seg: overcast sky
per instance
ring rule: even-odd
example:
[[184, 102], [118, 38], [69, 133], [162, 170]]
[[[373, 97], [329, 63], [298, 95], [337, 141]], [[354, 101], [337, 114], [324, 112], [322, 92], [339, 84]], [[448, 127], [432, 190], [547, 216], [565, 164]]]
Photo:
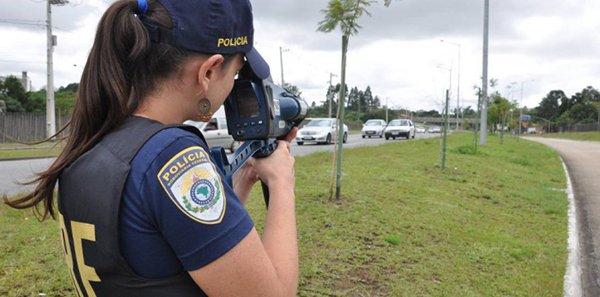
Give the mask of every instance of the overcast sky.
[[[358, 20], [362, 27], [359, 34], [351, 37], [347, 61], [347, 85], [364, 89], [369, 85], [374, 95], [396, 108], [441, 110], [445, 89], [451, 86], [452, 98], [451, 105], [456, 106], [456, 96], [460, 91], [460, 106], [476, 105], [473, 85], [481, 85], [483, 40], [483, 0], [396, 0], [387, 8], [376, 2], [369, 10], [371, 15]], [[550, 90], [560, 89], [570, 96], [588, 86], [600, 87], [600, 0], [490, 0], [489, 78], [498, 79], [497, 90], [510, 99], [520, 102], [522, 85], [523, 105], [534, 108]], [[322, 102], [333, 73], [332, 84], [338, 83], [341, 65], [341, 36], [339, 31], [328, 33], [316, 32], [317, 24], [323, 17], [326, 0], [254, 0], [255, 30], [255, 45], [270, 65], [273, 80], [281, 82], [280, 46], [283, 50], [284, 81], [298, 86], [308, 101]], [[46, 4], [45, 0], [0, 0], [0, 75], [20, 75], [22, 70], [29, 72], [35, 90], [46, 86], [46, 33], [44, 25]], [[54, 53], [55, 87], [63, 86], [78, 80], [93, 40], [94, 30], [101, 15], [112, 0], [71, 0], [69, 5], [53, 8], [53, 27], [59, 41]], [[40, 25], [21, 25], [22, 21], [36, 22]]]

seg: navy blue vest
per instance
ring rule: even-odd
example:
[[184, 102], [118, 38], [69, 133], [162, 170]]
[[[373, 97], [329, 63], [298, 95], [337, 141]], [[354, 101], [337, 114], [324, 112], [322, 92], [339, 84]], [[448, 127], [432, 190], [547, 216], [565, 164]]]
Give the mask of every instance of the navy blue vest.
[[[124, 185], [129, 174], [131, 161], [142, 146], [156, 133], [166, 128], [173, 127], [140, 117], [129, 117], [118, 129], [105, 136], [100, 142], [65, 169], [59, 179], [59, 196], [58, 201], [59, 217], [69, 273], [74, 281], [79, 296], [142, 296], [146, 297], [161, 296], [206, 296], [185, 271], [173, 277], [154, 279], [150, 279], [139, 276], [131, 269], [120, 253], [118, 229], [120, 203]], [[203, 139], [199, 131], [193, 127], [177, 126], [195, 133]]]

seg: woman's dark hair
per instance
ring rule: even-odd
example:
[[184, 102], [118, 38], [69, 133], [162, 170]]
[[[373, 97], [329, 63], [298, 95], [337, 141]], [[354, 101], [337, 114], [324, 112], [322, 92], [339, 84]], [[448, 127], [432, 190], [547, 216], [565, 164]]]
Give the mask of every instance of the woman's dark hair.
[[[185, 61], [200, 54], [181, 50], [166, 44], [151, 43], [148, 32], [140, 19], [136, 14], [137, 0], [121, 0], [112, 4], [104, 14], [99, 22], [93, 46], [83, 71], [70, 124], [70, 132], [64, 149], [48, 169], [38, 174], [36, 178], [26, 184], [37, 184], [33, 192], [10, 202], [4, 195], [5, 203], [15, 208], [22, 209], [34, 207], [35, 213], [43, 220], [50, 216], [55, 219], [54, 200], [54, 190], [60, 174], [70, 164], [100, 141], [104, 136], [122, 124], [124, 120], [134, 112], [140, 103], [140, 99], [152, 92], [157, 83], [178, 73]], [[173, 24], [167, 10], [155, 0], [148, 0], [148, 9], [143, 19], [166, 28], [172, 28]]]

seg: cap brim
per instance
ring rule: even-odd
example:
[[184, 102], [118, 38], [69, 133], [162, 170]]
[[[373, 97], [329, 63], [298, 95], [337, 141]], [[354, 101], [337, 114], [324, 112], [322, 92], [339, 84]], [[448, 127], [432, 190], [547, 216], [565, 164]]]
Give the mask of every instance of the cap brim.
[[246, 59], [252, 71], [258, 78], [262, 80], [267, 79], [270, 75], [270, 69], [267, 63], [254, 47], [250, 51], [245, 54]]

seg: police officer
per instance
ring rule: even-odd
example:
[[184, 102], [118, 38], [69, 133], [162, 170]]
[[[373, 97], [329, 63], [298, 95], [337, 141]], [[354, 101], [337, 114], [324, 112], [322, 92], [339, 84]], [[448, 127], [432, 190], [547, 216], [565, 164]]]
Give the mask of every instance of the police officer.
[[[246, 64], [259, 79], [269, 78], [269, 67], [253, 46], [252, 8], [248, 0], [121, 0], [113, 3], [101, 18], [92, 48], [83, 72], [70, 125], [70, 134], [64, 149], [49, 169], [38, 176], [36, 189], [28, 195], [11, 203], [13, 207], [24, 208], [41, 205], [43, 218], [59, 216], [68, 268], [78, 294], [86, 296], [294, 296], [297, 288], [298, 264], [294, 201], [294, 161], [289, 152], [295, 129], [268, 158], [251, 160], [234, 176], [233, 188], [224, 182], [224, 175], [214, 164], [205, 141], [199, 131], [180, 125], [185, 120], [208, 120], [222, 104], [232, 89], [235, 75]], [[260, 179], [268, 185], [271, 197], [262, 237], [258, 234], [244, 204], [252, 187]], [[59, 184], [58, 213], [54, 210], [53, 193], [57, 180]]]

